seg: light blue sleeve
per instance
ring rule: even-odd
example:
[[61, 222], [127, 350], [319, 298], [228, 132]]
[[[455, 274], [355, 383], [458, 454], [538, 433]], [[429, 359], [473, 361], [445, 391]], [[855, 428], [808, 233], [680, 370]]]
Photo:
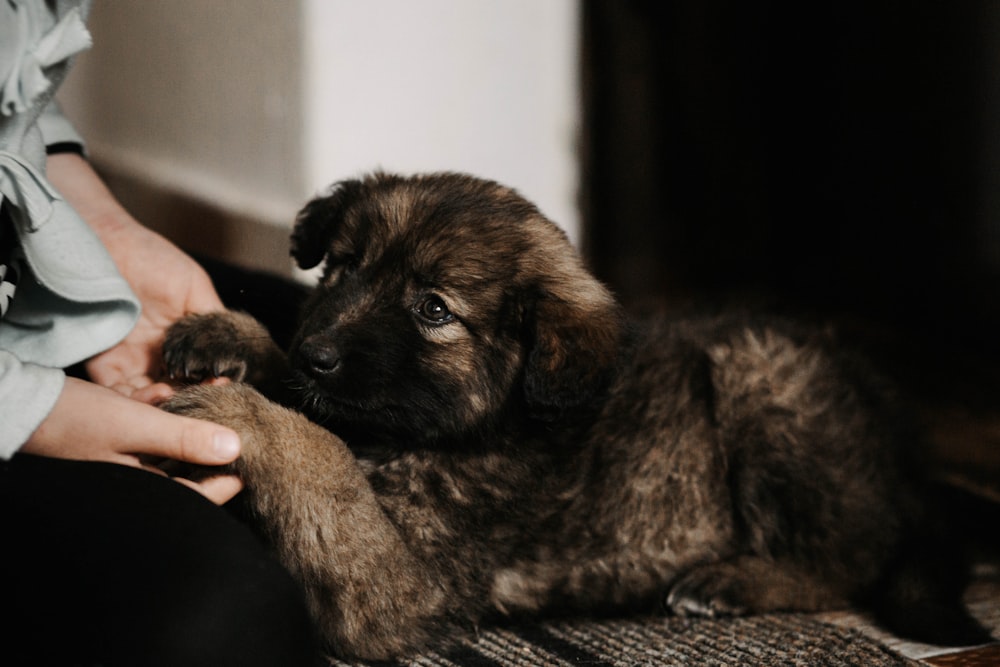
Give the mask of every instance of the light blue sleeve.
[[5, 350], [0, 350], [0, 425], [0, 459], [9, 459], [27, 440], [52, 410], [62, 390], [66, 377], [62, 370], [22, 362], [13, 354]]
[[46, 146], [64, 143], [73, 143], [85, 147], [83, 138], [63, 114], [57, 103], [54, 99], [47, 105], [37, 121], [37, 125], [41, 132], [43, 141]]

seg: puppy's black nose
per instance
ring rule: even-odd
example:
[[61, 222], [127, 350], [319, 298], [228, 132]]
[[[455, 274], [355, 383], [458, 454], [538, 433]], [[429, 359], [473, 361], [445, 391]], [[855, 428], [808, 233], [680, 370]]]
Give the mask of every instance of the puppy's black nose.
[[303, 341], [298, 350], [299, 364], [302, 369], [316, 377], [328, 377], [337, 372], [341, 363], [340, 355], [336, 347], [329, 342], [310, 337]]

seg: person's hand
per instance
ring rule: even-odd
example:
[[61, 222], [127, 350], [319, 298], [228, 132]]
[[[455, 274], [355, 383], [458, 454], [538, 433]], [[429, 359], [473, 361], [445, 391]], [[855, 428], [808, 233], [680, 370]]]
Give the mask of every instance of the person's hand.
[[[172, 387], [158, 381], [163, 334], [168, 326], [187, 313], [212, 311], [223, 306], [209, 278], [197, 263], [164, 238], [140, 225], [125, 211], [83, 157], [69, 153], [49, 156], [46, 166], [48, 179], [101, 239], [118, 268], [141, 302], [143, 312], [136, 326], [121, 343], [87, 361], [86, 370], [96, 384], [69, 378], [53, 411], [21, 449], [28, 453], [71, 459], [110, 461], [163, 473], [155, 464], [157, 459], [170, 459], [205, 465], [220, 465], [235, 460], [240, 453], [237, 433], [218, 425], [166, 413], [153, 406], [171, 395]], [[236, 475], [222, 475], [198, 483], [177, 479], [219, 504], [233, 497], [243, 486]]]
[[[211, 423], [168, 413], [137, 399], [152, 399], [157, 392], [147, 389], [136, 391], [130, 399], [110, 389], [77, 378], [67, 378], [63, 390], [52, 411], [21, 449], [25, 453], [67, 459], [105, 461], [146, 469], [159, 474], [164, 474], [154, 463], [160, 460], [168, 459], [204, 465], [222, 465], [234, 461], [240, 454], [239, 436], [230, 429]], [[219, 504], [228, 501], [242, 489], [242, 482], [235, 475], [221, 475], [196, 483], [186, 479], [174, 478]]]
[[121, 343], [88, 361], [85, 369], [96, 383], [114, 388], [127, 395], [149, 386], [156, 380], [160, 369], [161, 345], [166, 328], [185, 314], [222, 309], [223, 306], [207, 274], [194, 260], [164, 238], [139, 224], [124, 210], [85, 160], [72, 153], [49, 156], [47, 164], [47, 174], [50, 181], [98, 235], [141, 303], [142, 314], [136, 326]]
[[118, 251], [111, 254], [142, 304], [142, 313], [136, 325], [121, 343], [86, 362], [87, 373], [97, 383], [114, 388], [127, 395], [136, 389], [145, 387], [156, 380], [161, 372], [162, 342], [167, 328], [174, 322], [187, 314], [222, 309], [222, 305], [207, 275], [192, 259], [162, 237], [136, 224], [121, 230], [112, 242], [117, 244]]

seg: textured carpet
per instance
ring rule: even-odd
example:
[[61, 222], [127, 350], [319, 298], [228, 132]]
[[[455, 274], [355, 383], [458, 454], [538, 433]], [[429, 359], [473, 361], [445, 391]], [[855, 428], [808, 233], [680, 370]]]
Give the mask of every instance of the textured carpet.
[[[745, 618], [718, 620], [661, 617], [646, 619], [599, 621], [568, 621], [482, 631], [477, 639], [465, 641], [446, 650], [431, 652], [400, 665], [474, 667], [558, 667], [579, 666], [602, 667], [651, 666], [736, 666], [769, 665], [818, 667], [827, 666], [911, 666], [916, 664], [857, 631], [828, 624], [804, 616], [775, 614]], [[329, 664], [339, 667], [365, 664], [334, 661]]]

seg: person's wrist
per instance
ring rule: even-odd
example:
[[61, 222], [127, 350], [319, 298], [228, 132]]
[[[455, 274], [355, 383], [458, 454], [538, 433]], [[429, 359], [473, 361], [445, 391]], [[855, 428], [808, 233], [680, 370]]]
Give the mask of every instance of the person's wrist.
[[122, 206], [86, 160], [82, 156], [72, 153], [60, 153], [48, 156], [46, 170], [48, 178], [65, 199], [98, 235], [105, 242], [107, 237], [116, 236], [132, 227], [140, 226]]

